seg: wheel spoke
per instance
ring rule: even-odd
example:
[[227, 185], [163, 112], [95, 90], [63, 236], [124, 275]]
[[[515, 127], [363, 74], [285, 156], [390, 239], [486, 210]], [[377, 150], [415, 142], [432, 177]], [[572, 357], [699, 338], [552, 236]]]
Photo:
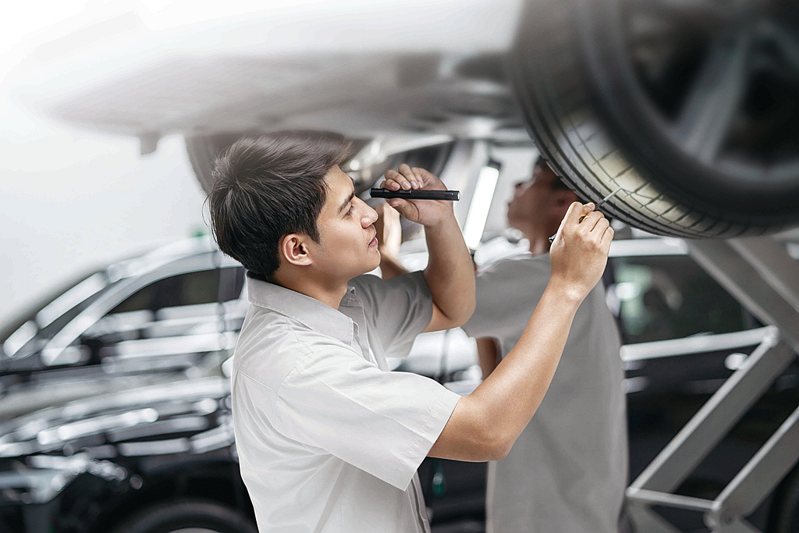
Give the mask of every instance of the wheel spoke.
[[721, 41], [713, 46], [688, 95], [677, 120], [676, 133], [678, 139], [688, 151], [709, 164], [715, 159], [726, 136], [733, 118], [739, 107], [748, 82], [748, 63], [750, 36], [742, 35], [731, 41]]

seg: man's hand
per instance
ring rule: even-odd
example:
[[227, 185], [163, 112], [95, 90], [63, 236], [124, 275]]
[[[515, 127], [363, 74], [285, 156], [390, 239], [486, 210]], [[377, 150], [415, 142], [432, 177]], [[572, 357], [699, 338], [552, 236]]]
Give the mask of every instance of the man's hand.
[[[433, 300], [432, 318], [424, 331], [437, 331], [461, 326], [468, 320], [475, 308], [475, 283], [472, 261], [455, 217], [452, 201], [412, 200], [393, 198], [386, 202], [408, 219], [423, 225], [429, 254], [424, 276]], [[414, 189], [445, 190], [445, 186], [438, 177], [423, 169], [402, 164], [397, 171], [388, 170], [382, 186], [390, 191]], [[386, 260], [380, 264], [385, 275], [390, 274]]]
[[400, 275], [408, 273], [400, 261], [400, 249], [402, 238], [402, 230], [398, 212], [391, 207], [387, 203], [383, 203], [376, 207], [379, 216], [374, 225], [377, 231], [378, 247], [381, 257], [380, 267], [382, 279], [387, 280]]
[[[407, 219], [421, 224], [426, 227], [436, 226], [449, 217], [453, 216], [453, 209], [452, 202], [431, 200], [408, 200], [395, 198], [386, 200], [390, 206], [396, 209]], [[386, 171], [382, 187], [394, 191], [402, 189], [407, 190], [415, 189], [438, 190], [447, 190], [442, 181], [436, 176], [424, 169], [402, 164], [397, 171], [391, 170]]]
[[402, 239], [402, 230], [398, 212], [386, 203], [382, 203], [375, 208], [378, 214], [378, 218], [374, 225], [377, 232], [378, 244], [378, 249], [383, 257], [398, 258]]
[[615, 233], [602, 213], [595, 211], [593, 203], [583, 205], [575, 201], [569, 208], [562, 222], [550, 249], [551, 263], [552, 267], [551, 282], [563, 286], [567, 296], [580, 301], [585, 298], [601, 277], [606, 265], [609, 247]]

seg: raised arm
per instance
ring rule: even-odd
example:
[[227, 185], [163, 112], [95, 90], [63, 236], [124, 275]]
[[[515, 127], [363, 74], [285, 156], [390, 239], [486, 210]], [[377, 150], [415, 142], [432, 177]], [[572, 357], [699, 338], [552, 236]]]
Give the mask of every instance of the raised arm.
[[592, 203], [585, 206], [575, 203], [570, 206], [551, 249], [552, 272], [549, 282], [518, 343], [473, 393], [460, 399], [448, 423], [429, 453], [430, 456], [471, 461], [493, 460], [504, 457], [537, 410], [553, 377], [567, 338], [575, 314], [582, 301], [599, 280], [605, 267], [613, 231], [602, 214], [594, 211]]
[[[408, 219], [424, 226], [429, 255], [428, 266], [423, 273], [433, 298], [433, 313], [431, 321], [424, 331], [435, 331], [461, 326], [469, 319], [475, 309], [475, 283], [472, 261], [455, 217], [452, 203], [444, 201], [389, 199], [388, 203]], [[446, 189], [440, 179], [424, 169], [403, 164], [398, 171], [388, 170], [383, 186], [391, 190], [406, 189], [423, 189], [442, 190]]]

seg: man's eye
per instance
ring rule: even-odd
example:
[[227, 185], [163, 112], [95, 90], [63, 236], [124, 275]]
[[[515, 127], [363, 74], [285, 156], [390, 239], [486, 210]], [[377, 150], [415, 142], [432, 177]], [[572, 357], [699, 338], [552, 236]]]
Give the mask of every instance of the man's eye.
[[354, 206], [353, 204], [350, 204], [349, 208], [346, 213], [346, 216], [348, 216], [352, 214]]

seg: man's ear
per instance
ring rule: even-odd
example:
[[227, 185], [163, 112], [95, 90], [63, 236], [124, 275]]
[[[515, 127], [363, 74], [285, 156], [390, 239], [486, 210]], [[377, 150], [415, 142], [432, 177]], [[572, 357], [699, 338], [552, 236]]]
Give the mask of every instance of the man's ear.
[[308, 242], [310, 238], [306, 235], [302, 234], [286, 234], [280, 241], [279, 248], [279, 252], [282, 260], [284, 260], [289, 264], [300, 266], [310, 265], [312, 262], [309, 252]]

